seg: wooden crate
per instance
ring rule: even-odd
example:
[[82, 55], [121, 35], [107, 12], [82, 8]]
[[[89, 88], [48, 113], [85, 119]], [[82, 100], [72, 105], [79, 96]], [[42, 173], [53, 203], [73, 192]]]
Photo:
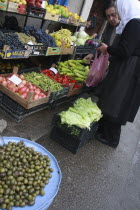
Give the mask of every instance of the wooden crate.
[[59, 19], [59, 15], [54, 15], [50, 13], [46, 13], [44, 19], [49, 20], [58, 21]]
[[[24, 99], [17, 94], [1, 84], [0, 85], [0, 91], [1, 91], [11, 98], [22, 106], [26, 109], [29, 109], [45, 103], [48, 103], [50, 95], [50, 91], [48, 92], [43, 91], [40, 87], [41, 90], [46, 96], [47, 97], [36, 100], [32, 100], [33, 96], [33, 93], [31, 92], [28, 93], [28, 100]], [[12, 74], [17, 72], [16, 68], [17, 69], [16, 67], [14, 71], [13, 72], [14, 73], [7, 74], [3, 74], [0, 76], [6, 77], [14, 75]]]

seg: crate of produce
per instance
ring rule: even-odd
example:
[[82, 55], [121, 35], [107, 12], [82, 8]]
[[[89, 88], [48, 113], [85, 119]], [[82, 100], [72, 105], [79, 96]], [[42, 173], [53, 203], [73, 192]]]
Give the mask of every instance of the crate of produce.
[[30, 56], [45, 56], [48, 48], [48, 45], [32, 45], [28, 44], [28, 46], [30, 49]]
[[[13, 77], [13, 73], [11, 74], [5, 74], [1, 75], [0, 91], [1, 91], [18, 103], [26, 109], [29, 109], [45, 103], [48, 103], [50, 95], [50, 91], [46, 92], [36, 86], [33, 88], [32, 84], [28, 85], [24, 79], [23, 78], [24, 82], [22, 81], [19, 85], [15, 85], [16, 83], [14, 78], [14, 84], [12, 81], [12, 84], [9, 84], [9, 79], [7, 79], [8, 76], [10, 78], [12, 75]], [[31, 86], [32, 86], [32, 90], [29, 90], [29, 92], [25, 92], [24, 89], [31, 88]], [[17, 80], [17, 75], [14, 75], [16, 77], [16, 81], [21, 78], [23, 77], [19, 76]], [[14, 73], [17, 72], [17, 69], [15, 69]], [[41, 97], [36, 96], [34, 95], [39, 95], [39, 93]], [[2, 80], [2, 78], [5, 78], [5, 81]], [[38, 89], [38, 93], [37, 94], [36, 89]], [[21, 83], [24, 85], [21, 86]]]
[[46, 13], [44, 17], [45, 21], [46, 20], [58, 21], [59, 19], [59, 14], [56, 14]]
[[11, 50], [9, 46], [5, 45], [3, 49], [0, 54], [3, 59], [11, 59], [15, 58], [13, 59], [18, 58], [28, 58], [30, 54], [30, 52], [29, 48], [26, 50], [19, 50], [21, 49], [17, 50]]
[[48, 103], [42, 104], [32, 108], [28, 109], [26, 109], [18, 103], [2, 92], [0, 90], [0, 109], [10, 116], [10, 117], [14, 119], [18, 122], [19, 122], [23, 119], [28, 116], [30, 116], [30, 115], [45, 109], [49, 107], [49, 104]]
[[64, 147], [73, 153], [76, 154], [79, 149], [87, 142], [92, 139], [94, 139], [94, 137], [98, 127], [98, 122], [93, 122], [90, 127], [90, 131], [89, 129], [82, 129], [77, 126], [69, 126], [66, 124], [61, 124], [61, 120], [59, 115], [58, 114], [54, 117], [53, 122], [56, 125], [54, 125], [52, 130], [51, 133], [51, 138], [56, 141]]
[[37, 7], [31, 5], [27, 5], [27, 15], [37, 17], [39, 17], [43, 19], [44, 18], [46, 13], [46, 9]]
[[7, 9], [7, 0], [3, 2], [0, 2], [0, 10], [2, 10], [6, 11]]
[[61, 48], [59, 47], [48, 47], [46, 54], [46, 56], [56, 55], [60, 55]]
[[76, 46], [74, 52], [76, 54], [85, 54], [94, 53], [95, 49], [95, 47], [93, 46], [84, 45], [82, 46]]
[[69, 87], [67, 86], [62, 86], [62, 85], [51, 78], [50, 78], [46, 75], [42, 73], [39, 73], [34, 72], [30, 73], [24, 74], [26, 80], [37, 86], [45, 91], [50, 91], [51, 94], [50, 95], [49, 103], [54, 101], [55, 100], [59, 99], [61, 97], [67, 96], [69, 89]]

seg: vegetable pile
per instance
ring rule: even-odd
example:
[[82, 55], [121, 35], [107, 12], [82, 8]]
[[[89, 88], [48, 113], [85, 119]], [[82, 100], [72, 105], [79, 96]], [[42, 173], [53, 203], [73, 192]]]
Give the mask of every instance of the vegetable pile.
[[35, 85], [39, 87], [43, 90], [45, 91], [49, 91], [51, 87], [51, 91], [54, 92], [58, 91], [59, 90], [63, 89], [62, 85], [56, 82], [49, 78], [45, 75], [41, 73], [31, 72], [32, 73], [28, 73], [24, 74], [25, 79]]
[[73, 89], [79, 88], [83, 86], [81, 84], [77, 84], [77, 81], [73, 79], [69, 76], [63, 75], [58, 74], [60, 73], [54, 74], [51, 70], [47, 69], [44, 69], [46, 70], [42, 70], [41, 72], [51, 78], [57, 82], [63, 84], [61, 85], [66, 85], [70, 86], [71, 84], [75, 84], [74, 85]]
[[11, 210], [13, 206], [19, 207], [23, 207], [27, 205], [33, 206], [37, 195], [45, 195], [44, 188], [49, 182], [49, 180], [52, 176], [51, 173], [54, 170], [50, 168], [50, 161], [49, 157], [40, 153], [41, 152], [34, 151], [34, 148], [26, 147], [23, 141], [18, 142], [20, 143], [10, 142], [6, 145], [0, 147], [0, 209], [4, 209]]
[[72, 41], [76, 43], [77, 47], [78, 46], [84, 45], [87, 39], [90, 39], [90, 37], [86, 32], [82, 31], [78, 32], [75, 32], [73, 37], [72, 35]]
[[84, 60], [69, 60], [64, 62], [59, 62], [57, 66], [57, 68], [60, 74], [65, 74], [70, 76], [77, 81], [82, 82], [84, 82], [86, 80], [89, 70], [89, 66], [85, 66], [81, 64], [84, 64], [88, 61]]
[[61, 121], [62, 124], [66, 124], [70, 126], [75, 125], [81, 128], [86, 128], [90, 129], [90, 126], [92, 122], [95, 122], [99, 121], [102, 116], [101, 111], [98, 107], [97, 104], [92, 102], [91, 98], [86, 99], [82, 98], [79, 98], [74, 104], [74, 106], [69, 108], [67, 111], [64, 111], [60, 113]]
[[46, 96], [42, 90], [34, 85], [33, 85], [29, 82], [28, 82], [25, 80], [23, 75], [21, 74], [22, 75], [12, 74], [20, 78], [22, 81], [19, 85], [15, 85], [14, 83], [9, 80], [12, 75], [8, 77], [4, 77], [0, 76], [0, 84], [1, 84], [17, 94], [22, 98], [28, 100], [28, 93], [30, 92], [34, 93], [33, 95], [33, 99], [31, 100], [37, 100], [43, 98], [47, 97]]

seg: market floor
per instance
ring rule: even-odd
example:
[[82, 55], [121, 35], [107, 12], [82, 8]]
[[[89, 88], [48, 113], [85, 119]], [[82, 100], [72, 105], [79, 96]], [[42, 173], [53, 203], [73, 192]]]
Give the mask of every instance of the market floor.
[[55, 199], [49, 209], [50, 210], [127, 210], [140, 210], [140, 110], [138, 113], [135, 122], [132, 124], [128, 123], [125, 127], [123, 127], [120, 144], [116, 150], [100, 143], [94, 139], [88, 143], [75, 155], [70, 152], [55, 142], [50, 139], [51, 121], [54, 113], [61, 109], [54, 110], [56, 111], [50, 110], [52, 111], [45, 110], [27, 118], [20, 123], [16, 123], [0, 110], [0, 119], [3, 119], [7, 121], [8, 125], [3, 134], [7, 136], [21, 136], [38, 142], [48, 149], [58, 160], [63, 175], [60, 189]]

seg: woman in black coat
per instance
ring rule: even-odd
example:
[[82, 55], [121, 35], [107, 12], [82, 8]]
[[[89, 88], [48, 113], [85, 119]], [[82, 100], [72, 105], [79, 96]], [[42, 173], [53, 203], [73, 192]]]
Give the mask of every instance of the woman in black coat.
[[121, 129], [121, 125], [125, 125], [127, 121], [133, 122], [139, 107], [140, 103], [140, 2], [137, 0], [118, 0], [117, 2], [118, 12], [120, 16], [121, 20], [120, 24], [116, 29], [117, 34], [121, 34], [119, 43], [115, 47], [111, 46], [109, 48], [106, 44], [102, 43], [102, 46], [97, 49], [104, 53], [108, 52], [112, 57], [110, 64], [109, 71], [107, 76], [103, 83], [103, 90], [100, 96], [99, 102], [98, 104], [102, 111], [104, 116], [101, 120], [100, 123], [97, 135], [97, 139], [103, 143], [115, 148], [119, 144]]

